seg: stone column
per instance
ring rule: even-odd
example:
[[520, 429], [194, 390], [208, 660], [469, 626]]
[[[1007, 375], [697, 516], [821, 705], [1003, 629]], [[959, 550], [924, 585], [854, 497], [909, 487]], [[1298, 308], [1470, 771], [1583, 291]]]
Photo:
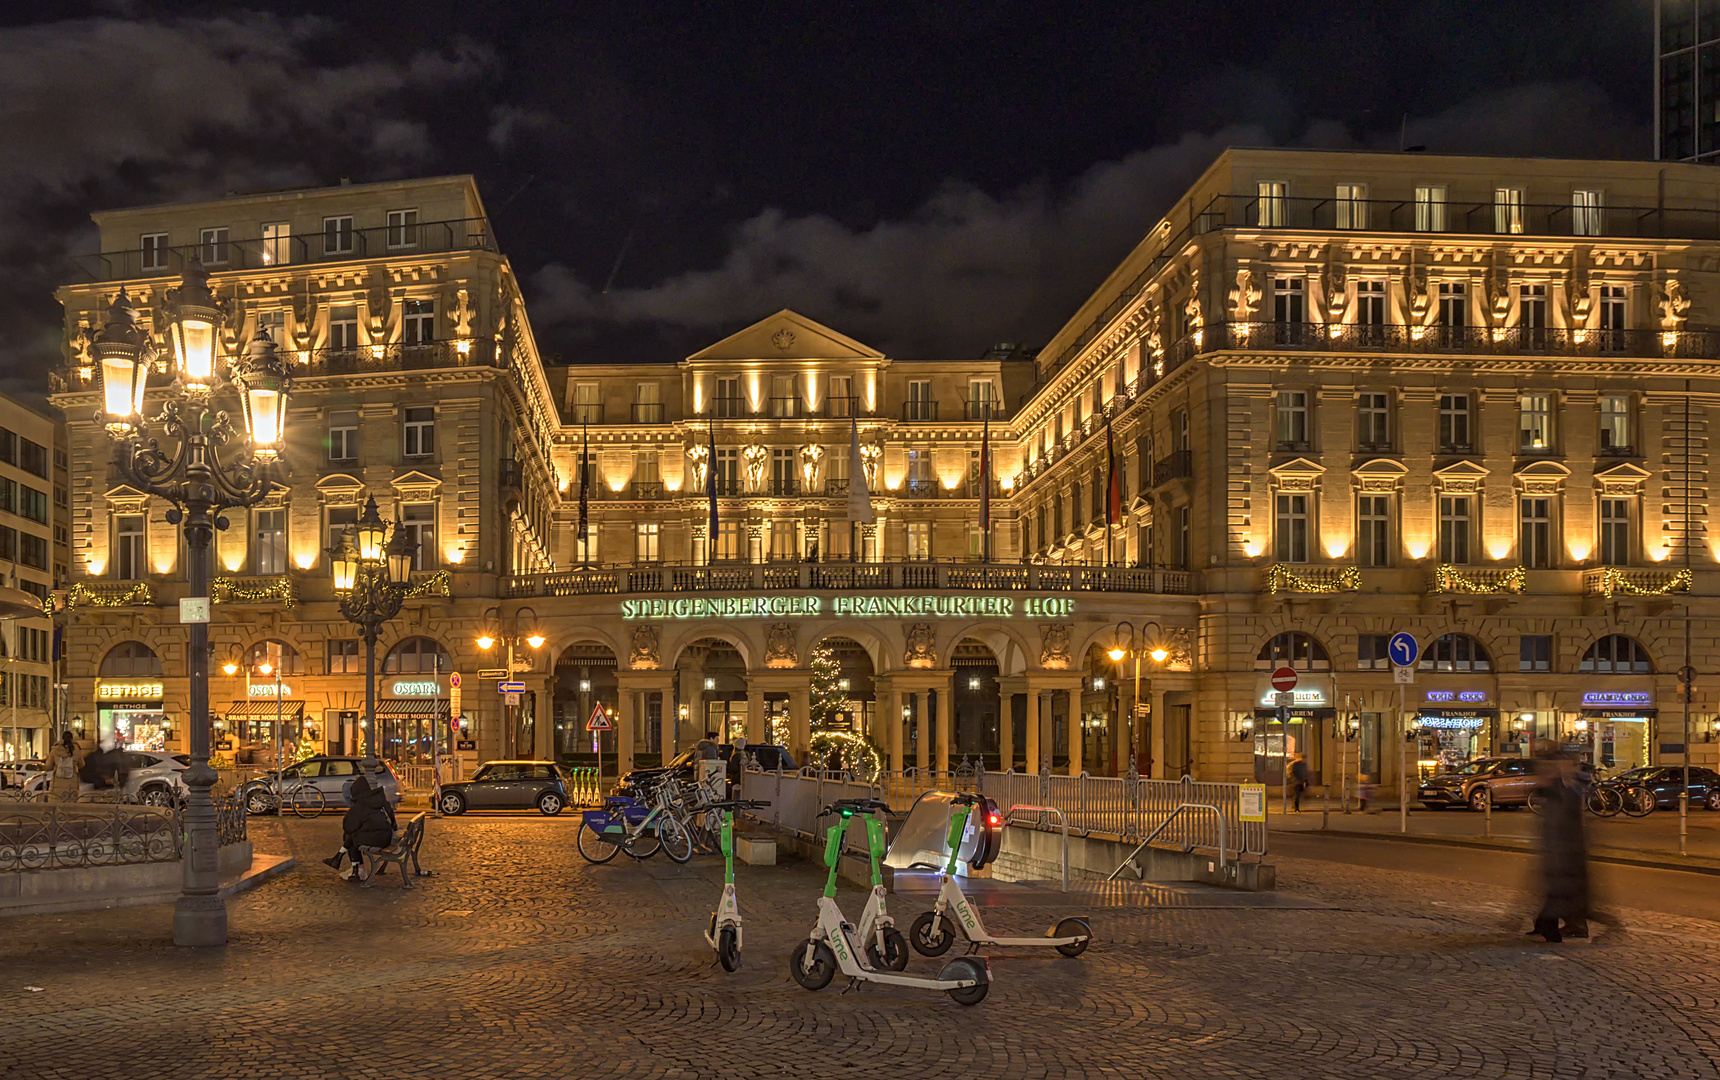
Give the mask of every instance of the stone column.
[[1180, 776], [1171, 776], [1167, 773], [1163, 693], [1157, 687], [1143, 689], [1143, 698], [1149, 702], [1151, 707], [1150, 728], [1148, 741], [1150, 749], [1151, 762], [1150, 777], [1157, 779], [1180, 779]]
[[931, 732], [929, 728], [929, 699], [925, 690], [919, 690], [914, 693], [915, 703], [914, 714], [916, 738], [916, 767], [922, 771], [929, 770], [931, 763]]
[[618, 712], [616, 736], [617, 776], [623, 775], [634, 768], [634, 756], [635, 734], [638, 724], [635, 708], [635, 695], [631, 688], [624, 683], [618, 689]]
[[809, 754], [810, 732], [810, 674], [798, 677], [790, 689], [791, 737], [791, 751], [797, 763], [806, 763]]
[[764, 694], [757, 680], [749, 673], [747, 680], [747, 719], [746, 736], [749, 744], [762, 745], [768, 741], [765, 720], [765, 709]]
[[888, 696], [888, 711], [883, 720], [888, 737], [889, 770], [899, 773], [905, 769], [904, 748], [904, 723], [902, 714], [905, 696], [901, 688], [892, 679]]
[[661, 703], [660, 710], [660, 733], [662, 761], [666, 765], [678, 751], [676, 712], [674, 697], [670, 689], [664, 688], [656, 692]]
[[707, 723], [703, 699], [702, 678], [699, 671], [690, 668], [676, 672], [674, 676], [680, 691], [679, 701], [688, 708], [687, 722], [680, 731], [680, 740], [690, 747], [703, 738]]
[[1055, 759], [1055, 730], [1054, 723], [1056, 690], [1040, 690], [1039, 720], [1040, 756], [1034, 765], [1034, 771], [1038, 772], [1041, 765]]
[[1069, 776], [1078, 776], [1084, 769], [1084, 711], [1082, 705], [1082, 693], [1078, 690], [1067, 691], [1068, 702], [1066, 728], [1068, 747], [1068, 760], [1067, 771]]
[[948, 677], [940, 684], [936, 691], [937, 696], [936, 717], [937, 739], [936, 770], [941, 773], [947, 773], [950, 767], [953, 721], [953, 677]]
[[553, 694], [555, 683], [554, 676], [540, 679], [534, 695], [534, 741], [533, 754], [539, 760], [555, 760], [553, 721]]
[[1005, 685], [1013, 687], [1014, 679], [1007, 682], [1000, 680], [999, 713], [999, 743], [1000, 771], [1008, 771], [1014, 764], [1013, 720], [1014, 689], [1005, 689]]
[[1025, 771], [1029, 773], [1037, 773], [1042, 760], [1041, 743], [1041, 692], [1030, 679], [1027, 684], [1026, 696], [1025, 739]]

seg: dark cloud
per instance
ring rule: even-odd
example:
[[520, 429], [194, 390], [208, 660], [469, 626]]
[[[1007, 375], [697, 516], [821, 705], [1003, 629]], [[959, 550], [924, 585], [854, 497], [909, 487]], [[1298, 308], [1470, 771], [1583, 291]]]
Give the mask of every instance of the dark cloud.
[[376, 176], [414, 171], [432, 157], [433, 137], [426, 118], [410, 104], [483, 74], [494, 62], [485, 50], [468, 44], [386, 60], [341, 61], [337, 28], [318, 20], [251, 16], [149, 23], [97, 17], [0, 31], [0, 146], [0, 186], [9, 196], [0, 206], [0, 313], [27, 330], [0, 347], [0, 375], [25, 391], [41, 392], [43, 372], [58, 358], [59, 332], [51, 313], [53, 287], [73, 276], [69, 257], [92, 250], [97, 238], [86, 217], [91, 208], [218, 196], [224, 193], [327, 182], [343, 171]]
[[[1639, 156], [1647, 135], [1631, 116], [1589, 83], [1551, 83], [1522, 86], [1464, 102], [1443, 112], [1383, 130], [1355, 131], [1338, 120], [1313, 120], [1285, 141], [1260, 126], [1228, 127], [1096, 165], [1061, 190], [1038, 182], [997, 197], [958, 181], [947, 182], [908, 216], [851, 228], [824, 214], [793, 215], [771, 207], [735, 227], [726, 252], [715, 266], [670, 275], [651, 285], [599, 292], [560, 262], [547, 265], [532, 278], [531, 311], [540, 330], [557, 327], [596, 343], [617, 328], [649, 327], [673, 331], [660, 339], [684, 343], [717, 334], [782, 306], [794, 307], [890, 353], [912, 356], [968, 356], [999, 340], [1045, 341], [1165, 213], [1169, 205], [1226, 146], [1283, 144], [1331, 149], [1397, 149], [1401, 135], [1436, 152], [1584, 157]], [[1268, 81], [1250, 84], [1281, 109]]]

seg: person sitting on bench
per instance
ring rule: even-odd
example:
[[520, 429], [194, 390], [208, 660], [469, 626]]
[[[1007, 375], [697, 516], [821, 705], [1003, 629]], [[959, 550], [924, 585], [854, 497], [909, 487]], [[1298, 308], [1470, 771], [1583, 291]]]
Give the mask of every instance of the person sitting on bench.
[[365, 875], [360, 847], [387, 847], [392, 844], [395, 830], [394, 814], [380, 781], [373, 784], [362, 771], [350, 787], [350, 805], [343, 819], [343, 847], [324, 862], [339, 871], [343, 856], [351, 861], [351, 865], [341, 876], [348, 880], [363, 880]]

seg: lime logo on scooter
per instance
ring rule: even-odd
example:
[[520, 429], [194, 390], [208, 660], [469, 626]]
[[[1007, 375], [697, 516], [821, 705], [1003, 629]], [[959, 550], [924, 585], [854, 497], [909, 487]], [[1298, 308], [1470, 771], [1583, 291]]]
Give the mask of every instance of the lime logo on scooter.
[[963, 923], [963, 925], [969, 929], [975, 928], [977, 924], [974, 916], [970, 909], [968, 902], [964, 901], [959, 902], [956, 906], [957, 912]]
[[839, 962], [843, 962], [847, 961], [849, 955], [846, 946], [845, 936], [841, 935], [837, 935], [829, 939], [830, 943]]

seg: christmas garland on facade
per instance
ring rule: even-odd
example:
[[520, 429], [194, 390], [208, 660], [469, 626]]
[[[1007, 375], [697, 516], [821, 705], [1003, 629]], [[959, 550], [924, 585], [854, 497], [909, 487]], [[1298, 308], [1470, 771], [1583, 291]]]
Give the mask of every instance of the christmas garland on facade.
[[1693, 581], [1692, 571], [1686, 568], [1677, 571], [1665, 582], [1658, 586], [1640, 586], [1626, 579], [1625, 572], [1615, 567], [1608, 567], [1599, 571], [1597, 578], [1590, 584], [1600, 595], [1610, 598], [1616, 594], [1639, 596], [1663, 596], [1675, 593], [1686, 593], [1690, 591]]
[[443, 568], [421, 582], [410, 586], [403, 595], [409, 599], [432, 595], [436, 595], [446, 598], [451, 598], [451, 573]]
[[1335, 578], [1323, 580], [1299, 574], [1282, 564], [1274, 564], [1267, 569], [1266, 591], [1270, 593], [1288, 592], [1311, 593], [1331, 593], [1357, 591], [1361, 583], [1360, 571], [1354, 566], [1343, 567]]
[[1526, 569], [1522, 566], [1515, 566], [1493, 581], [1468, 576], [1461, 568], [1448, 564], [1442, 564], [1435, 569], [1435, 592], [1479, 594], [1506, 592], [1522, 593], [1527, 586]]
[[237, 579], [226, 577], [215, 577], [209, 585], [213, 603], [265, 603], [279, 601], [290, 611], [298, 601], [296, 586], [289, 575], [282, 575], [257, 586], [242, 586]]
[[[154, 603], [152, 590], [148, 582], [137, 582], [122, 593], [106, 594], [97, 592], [80, 583], [74, 583], [66, 592], [63, 609], [87, 605], [108, 608], [114, 608], [134, 604], [146, 606]], [[52, 614], [59, 609], [51, 596], [43, 605], [45, 613]]]

